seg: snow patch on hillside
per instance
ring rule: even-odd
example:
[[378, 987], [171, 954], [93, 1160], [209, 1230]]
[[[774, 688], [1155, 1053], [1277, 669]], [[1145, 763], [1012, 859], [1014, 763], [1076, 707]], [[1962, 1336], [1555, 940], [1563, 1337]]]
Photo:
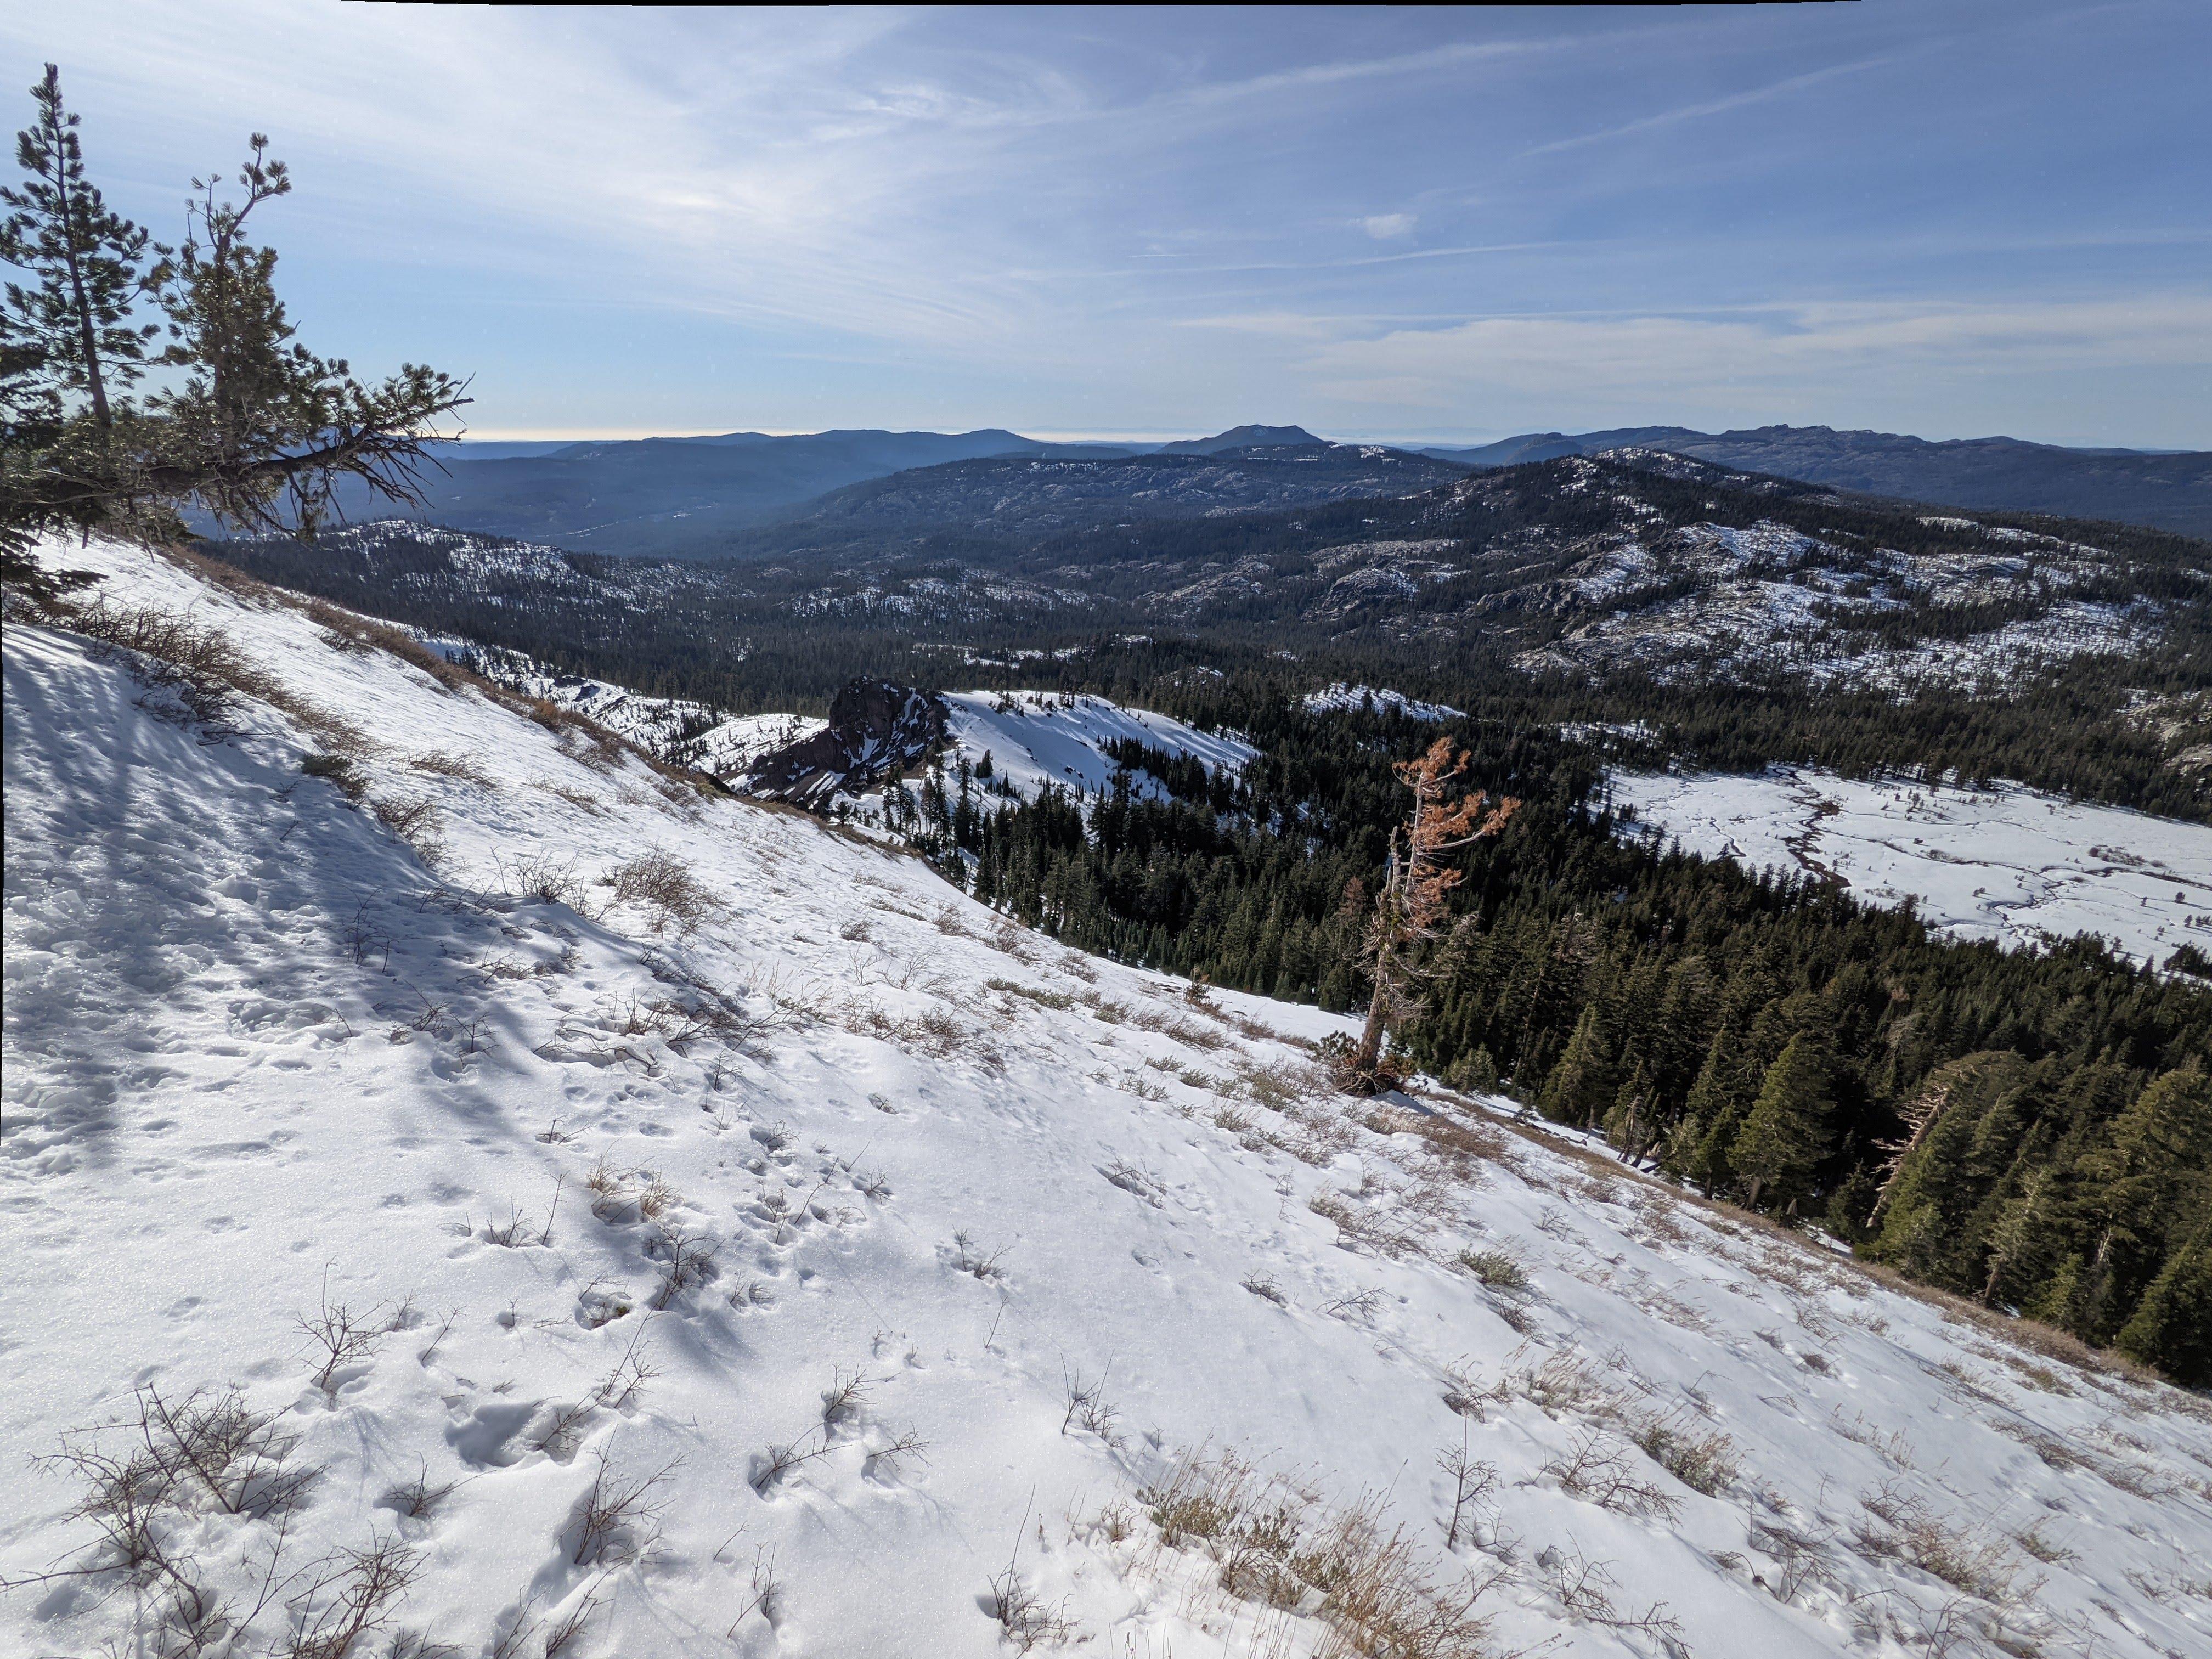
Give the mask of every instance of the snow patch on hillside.
[[696, 700], [647, 695], [610, 682], [557, 671], [522, 653], [417, 631], [416, 636], [438, 653], [518, 693], [586, 716], [671, 764], [687, 766], [726, 780], [741, 775], [760, 757], [811, 736], [828, 724], [823, 718], [781, 713], [729, 716]]
[[1301, 701], [1303, 708], [1313, 712], [1389, 710], [1420, 721], [1440, 722], [1464, 717], [1464, 711], [1448, 705], [1418, 701], [1392, 690], [1337, 682], [1324, 689], [1307, 694]]
[[[2121, 604], [2079, 599], [2075, 591], [2111, 570], [2111, 556], [2094, 548], [2023, 532], [1998, 537], [2000, 550], [1907, 553], [1889, 548], [1849, 548], [1766, 521], [1745, 528], [1698, 523], [1646, 536], [1620, 535], [1567, 570], [1549, 598], [1561, 610], [1599, 607], [1548, 643], [1518, 654], [1516, 664], [1528, 672], [1644, 671], [1672, 684], [1713, 675], [1741, 680], [1786, 672], [1818, 684], [1905, 688], [1936, 684], [2000, 690], [2014, 678], [2077, 656], [2142, 651], [2164, 630], [2163, 608], [2147, 599]], [[1929, 628], [1901, 641], [1886, 630], [1903, 619], [1954, 613], [1960, 626]], [[1967, 631], [1988, 607], [2009, 608], [2015, 615]]]
[[[1258, 752], [1234, 735], [1204, 732], [1164, 714], [1124, 708], [1095, 695], [980, 691], [946, 694], [950, 732], [959, 756], [975, 765], [988, 753], [995, 775], [1024, 799], [1034, 799], [1048, 784], [1085, 795], [1107, 790], [1119, 767], [1105, 752], [1107, 744], [1131, 739], [1153, 749], [1195, 758], [1211, 771], [1239, 772]], [[1158, 798], [1164, 795], [1158, 781], [1139, 773], [1136, 793]]]
[[[129, 659], [56, 629], [6, 629], [5, 1067], [0, 1067], [0, 1327], [8, 1342], [0, 1438], [11, 1455], [130, 1451], [141, 1407], [234, 1399], [279, 1460], [243, 1490], [190, 1479], [163, 1489], [149, 1522], [165, 1555], [246, 1626], [231, 1650], [266, 1656], [343, 1589], [347, 1553], [393, 1540], [413, 1582], [356, 1652], [386, 1659], [404, 1631], [471, 1654], [539, 1653], [574, 1619], [565, 1656], [1000, 1656], [1024, 1595], [1078, 1653], [1286, 1659], [1344, 1651], [1344, 1589], [1279, 1540], [1363, 1504], [1410, 1568], [1492, 1622], [1481, 1651], [1635, 1659], [2079, 1652], [2148, 1659], [2205, 1648], [2212, 1431], [2199, 1401], [2015, 1346], [2005, 1327], [1896, 1292], [1837, 1259], [1438, 1094], [1403, 1108], [1343, 1098], [1288, 1037], [1348, 1023], [1079, 957], [970, 902], [916, 861], [788, 811], [697, 792], [574, 726], [544, 726], [374, 649], [349, 648], [278, 601], [216, 589], [148, 555], [90, 548], [113, 603], [161, 605], [223, 630], [316, 716], [314, 729], [250, 700], [208, 726]], [[0, 1498], [0, 1652], [155, 1651], [167, 1588], [108, 1569], [79, 1471], [14, 1464]], [[1237, 1542], [1160, 1495], [1224, 1451], [1283, 1479], [1277, 1524]], [[422, 805], [443, 841], [434, 868], [392, 828]]]
[[1923, 918], [1954, 936], [2027, 946], [2090, 932], [2134, 959], [2162, 962], [2185, 942], [2212, 949], [2212, 827], [2066, 799], [2008, 784], [1977, 791], [1900, 779], [1856, 780], [1808, 769], [1778, 769], [1759, 775], [1609, 773], [1615, 803], [1633, 806], [1642, 823], [1701, 855], [1841, 881], [1865, 900], [1889, 905], [1915, 900]]

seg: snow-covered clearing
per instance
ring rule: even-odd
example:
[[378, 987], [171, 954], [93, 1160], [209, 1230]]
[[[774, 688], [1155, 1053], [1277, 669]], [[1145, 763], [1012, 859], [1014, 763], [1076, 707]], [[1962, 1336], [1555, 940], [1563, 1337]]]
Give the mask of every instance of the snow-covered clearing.
[[2067, 799], [2008, 784], [1977, 791], [1904, 779], [1855, 780], [1808, 769], [1776, 769], [1760, 775], [1609, 773], [1615, 803], [1634, 806], [1642, 823], [1698, 854], [1840, 880], [1863, 898], [1888, 905], [1916, 899], [1923, 917], [1958, 936], [2021, 946], [2091, 932], [2136, 959], [2162, 962], [2185, 942], [2212, 949], [2212, 828]]
[[[1105, 744], [1132, 739], [1149, 748], [1199, 759], [1210, 770], [1240, 770], [1257, 752], [1230, 734], [1206, 732], [1165, 714], [1121, 707], [1101, 696], [1052, 693], [972, 691], [946, 694], [948, 729], [959, 755], [974, 765], [989, 754], [994, 775], [1025, 799], [1034, 799], [1048, 783], [1083, 795], [1105, 791], [1120, 767], [1105, 753]], [[1163, 794], [1157, 781], [1139, 773], [1139, 793]]]
[[[304, 702], [361, 728], [349, 782], [428, 848], [429, 802], [444, 850], [435, 870], [335, 785], [295, 719], [244, 701], [211, 727], [106, 648], [34, 626], [6, 630], [5, 1114], [0, 1395], [0, 1651], [177, 1653], [183, 1582], [234, 1622], [198, 1650], [262, 1656], [344, 1619], [348, 1552], [392, 1539], [411, 1583], [352, 1654], [992, 1656], [1009, 1637], [1108, 1656], [1510, 1653], [1735, 1658], [2035, 1651], [2156, 1659], [2212, 1643], [2212, 1428], [2202, 1401], [2042, 1355], [1828, 1255], [1437, 1097], [1429, 1116], [1334, 1097], [1290, 1036], [1329, 1029], [1328, 1016], [1225, 995], [1209, 1011], [1166, 978], [1075, 957], [959, 896], [917, 862], [788, 811], [696, 792], [572, 726], [537, 723], [374, 649], [346, 649], [290, 608], [218, 591], [147, 555], [92, 548], [112, 602], [191, 609]], [[213, 1429], [263, 1444], [197, 1476], [156, 1423], [127, 1509], [85, 1510], [87, 1469], [29, 1455], [125, 1454], [158, 1395], [205, 1456]], [[1488, 1636], [1382, 1648], [1370, 1588], [1444, 1632], [1468, 1588]], [[1226, 1454], [1282, 1479], [1279, 1524], [1231, 1503]], [[99, 1540], [123, 1531], [155, 1551], [132, 1580]]]

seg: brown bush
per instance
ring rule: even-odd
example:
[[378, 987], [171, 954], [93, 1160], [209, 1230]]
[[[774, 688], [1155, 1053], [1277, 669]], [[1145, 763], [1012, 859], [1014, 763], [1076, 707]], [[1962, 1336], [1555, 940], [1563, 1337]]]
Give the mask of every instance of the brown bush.
[[643, 906], [652, 914], [653, 932], [659, 933], [672, 927], [685, 933], [724, 908], [710, 889], [698, 879], [682, 859], [664, 849], [653, 849], [616, 867], [605, 879], [612, 886], [617, 902]]

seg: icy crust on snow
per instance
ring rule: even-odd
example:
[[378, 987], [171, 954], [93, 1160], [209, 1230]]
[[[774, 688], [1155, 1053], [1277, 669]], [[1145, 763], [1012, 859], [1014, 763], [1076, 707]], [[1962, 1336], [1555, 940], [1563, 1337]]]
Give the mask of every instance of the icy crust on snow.
[[[1323, 1595], [1234, 1600], [1200, 1540], [1164, 1545], [1140, 1494], [1200, 1448], [1237, 1451], [1336, 1507], [1370, 1498], [1440, 1586], [1490, 1579], [1491, 1651], [1734, 1659], [2040, 1650], [2146, 1659], [2206, 1650], [2212, 1423], [2174, 1390], [2047, 1361], [1831, 1258], [1437, 1098], [1425, 1116], [1333, 1097], [1290, 1043], [1346, 1022], [1238, 995], [1194, 1007], [1176, 981], [1073, 956], [956, 895], [919, 863], [786, 811], [696, 794], [572, 730], [550, 731], [380, 653], [343, 653], [297, 613], [206, 588], [145, 556], [92, 549], [113, 601], [191, 608], [298, 694], [361, 726], [368, 803], [432, 802], [447, 847], [439, 873], [300, 762], [313, 745], [285, 717], [249, 703], [213, 731], [100, 647], [36, 627], [7, 629], [4, 1106], [0, 1439], [15, 1460], [130, 1413], [137, 1385], [173, 1401], [230, 1387], [294, 1443], [283, 1467], [314, 1476], [283, 1513], [227, 1514], [184, 1488], [155, 1518], [169, 1554], [244, 1617], [281, 1540], [278, 1576], [396, 1536], [418, 1569], [392, 1626], [471, 1654], [538, 1651], [576, 1613], [575, 1656], [994, 1656], [1009, 1650], [988, 1607], [1008, 1566], [1084, 1652], [1202, 1658], [1324, 1652]], [[106, 1572], [0, 1591], [0, 1652], [149, 1651], [160, 1589]], [[98, 1565], [76, 1482], [17, 1462], [0, 1487], [0, 1577]], [[598, 883], [648, 849], [672, 853], [719, 906], [687, 932]], [[301, 1320], [342, 1306], [370, 1336], [319, 1385]], [[1691, 1488], [1630, 1441], [1726, 1436], [1725, 1458]], [[614, 1492], [661, 1474], [633, 1514], [595, 1540], [584, 1511], [602, 1470]], [[1446, 1544], [1453, 1486], [1436, 1459], [1460, 1449], [1495, 1474]], [[313, 1575], [292, 1582], [234, 1646], [256, 1656], [279, 1645]], [[1108, 1410], [1071, 1413], [1071, 1382]]]
[[[1098, 696], [980, 690], [945, 694], [949, 732], [958, 756], [974, 765], [989, 754], [995, 777], [1024, 799], [1035, 799], [1048, 784], [1084, 795], [1105, 791], [1120, 769], [1104, 750], [1106, 744], [1132, 739], [1152, 749], [1196, 758], [1211, 771], [1240, 771], [1258, 752], [1235, 736], [1203, 732], [1167, 714], [1122, 707]], [[1138, 772], [1134, 793], [1164, 799], [1158, 781]]]
[[1412, 719], [1438, 723], [1464, 717], [1464, 712], [1451, 706], [1419, 701], [1392, 690], [1337, 682], [1324, 689], [1307, 694], [1301, 701], [1302, 707], [1312, 712], [1388, 710]]
[[1609, 773], [1614, 802], [1634, 807], [1640, 823], [1697, 854], [1841, 881], [1863, 899], [1887, 905], [1915, 901], [1923, 919], [1957, 937], [2028, 947], [2089, 932], [2133, 958], [2161, 963], [2185, 942], [2212, 950], [2212, 827], [2066, 799], [2009, 784], [1977, 791], [1904, 779], [1854, 780], [1810, 769], [1778, 769], [1759, 775]]

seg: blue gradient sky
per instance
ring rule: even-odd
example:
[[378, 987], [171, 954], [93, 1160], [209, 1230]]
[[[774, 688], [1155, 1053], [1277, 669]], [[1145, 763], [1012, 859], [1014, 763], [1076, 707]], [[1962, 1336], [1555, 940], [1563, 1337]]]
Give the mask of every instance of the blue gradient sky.
[[1664, 422], [1712, 428], [1779, 421], [2069, 442], [2212, 449], [2212, 6], [2198, 0], [1455, 13], [1444, 10], [607, 12], [87, 0], [0, 12], [7, 87], [58, 59], [110, 200], [172, 238], [189, 173], [234, 165], [252, 128], [294, 166], [298, 193], [264, 211], [304, 339], [367, 370], [412, 356], [476, 376], [475, 436], [1003, 425], [1036, 434], [1194, 434], [1248, 420], [1298, 422], [1330, 434], [1475, 441], [1522, 430]]

